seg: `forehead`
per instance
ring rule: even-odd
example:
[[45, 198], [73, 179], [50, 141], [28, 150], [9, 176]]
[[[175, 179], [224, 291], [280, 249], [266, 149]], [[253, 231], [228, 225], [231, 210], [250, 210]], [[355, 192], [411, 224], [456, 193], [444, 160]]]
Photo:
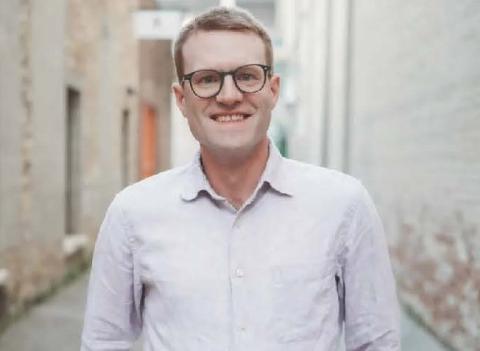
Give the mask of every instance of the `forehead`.
[[182, 50], [184, 65], [184, 72], [191, 72], [200, 69], [208, 69], [229, 70], [244, 64], [257, 63], [266, 64], [265, 46], [261, 38], [253, 32], [227, 31], [199, 31], [192, 34], [186, 41]]

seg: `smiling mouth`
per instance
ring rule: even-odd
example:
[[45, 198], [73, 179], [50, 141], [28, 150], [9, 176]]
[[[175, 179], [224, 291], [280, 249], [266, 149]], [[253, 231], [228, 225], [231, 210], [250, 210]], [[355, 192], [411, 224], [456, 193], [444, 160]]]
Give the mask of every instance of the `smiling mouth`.
[[215, 115], [211, 116], [211, 119], [215, 121], [220, 123], [239, 122], [243, 121], [250, 117], [250, 115], [242, 114], [221, 114], [223, 115], [218, 114], [220, 115]]

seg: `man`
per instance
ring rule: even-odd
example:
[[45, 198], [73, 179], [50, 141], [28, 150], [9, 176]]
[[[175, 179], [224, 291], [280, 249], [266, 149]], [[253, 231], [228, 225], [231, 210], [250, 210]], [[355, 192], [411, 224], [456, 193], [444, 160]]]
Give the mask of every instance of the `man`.
[[174, 53], [179, 82], [172, 85], [177, 105], [187, 120], [193, 136], [199, 141], [200, 151], [192, 164], [155, 175], [120, 192], [111, 204], [101, 228], [95, 249], [81, 350], [128, 350], [143, 329], [145, 350], [194, 351], [220, 350], [257, 351], [328, 351], [336, 349], [344, 325], [347, 350], [400, 350], [397, 322], [397, 306], [394, 283], [381, 224], [368, 194], [357, 180], [338, 172], [289, 160], [282, 157], [266, 135], [271, 113], [279, 96], [280, 79], [273, 71], [272, 41], [260, 24], [247, 13], [236, 9], [215, 8], [194, 19], [184, 27], [175, 44]]

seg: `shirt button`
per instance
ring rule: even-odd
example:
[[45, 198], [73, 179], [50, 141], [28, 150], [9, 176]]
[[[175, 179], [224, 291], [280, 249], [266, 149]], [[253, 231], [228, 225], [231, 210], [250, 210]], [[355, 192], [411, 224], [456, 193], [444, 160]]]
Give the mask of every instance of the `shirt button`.
[[242, 269], [238, 268], [237, 268], [235, 272], [236, 277], [241, 278], [244, 276], [244, 271]]

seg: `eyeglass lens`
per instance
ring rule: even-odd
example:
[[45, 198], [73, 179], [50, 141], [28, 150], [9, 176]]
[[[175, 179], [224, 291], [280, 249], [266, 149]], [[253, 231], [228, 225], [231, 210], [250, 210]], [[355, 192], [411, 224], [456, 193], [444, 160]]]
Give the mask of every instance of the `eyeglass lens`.
[[[237, 68], [233, 73], [232, 76], [236, 85], [239, 89], [241, 91], [245, 93], [250, 93], [255, 92], [261, 89], [265, 81], [265, 71], [262, 66], [256, 65], [248, 65]], [[196, 94], [202, 97], [209, 97], [217, 94], [220, 90], [222, 86], [224, 77], [227, 74], [212, 70], [201, 70], [194, 73], [193, 74], [190, 80], [193, 89]]]

